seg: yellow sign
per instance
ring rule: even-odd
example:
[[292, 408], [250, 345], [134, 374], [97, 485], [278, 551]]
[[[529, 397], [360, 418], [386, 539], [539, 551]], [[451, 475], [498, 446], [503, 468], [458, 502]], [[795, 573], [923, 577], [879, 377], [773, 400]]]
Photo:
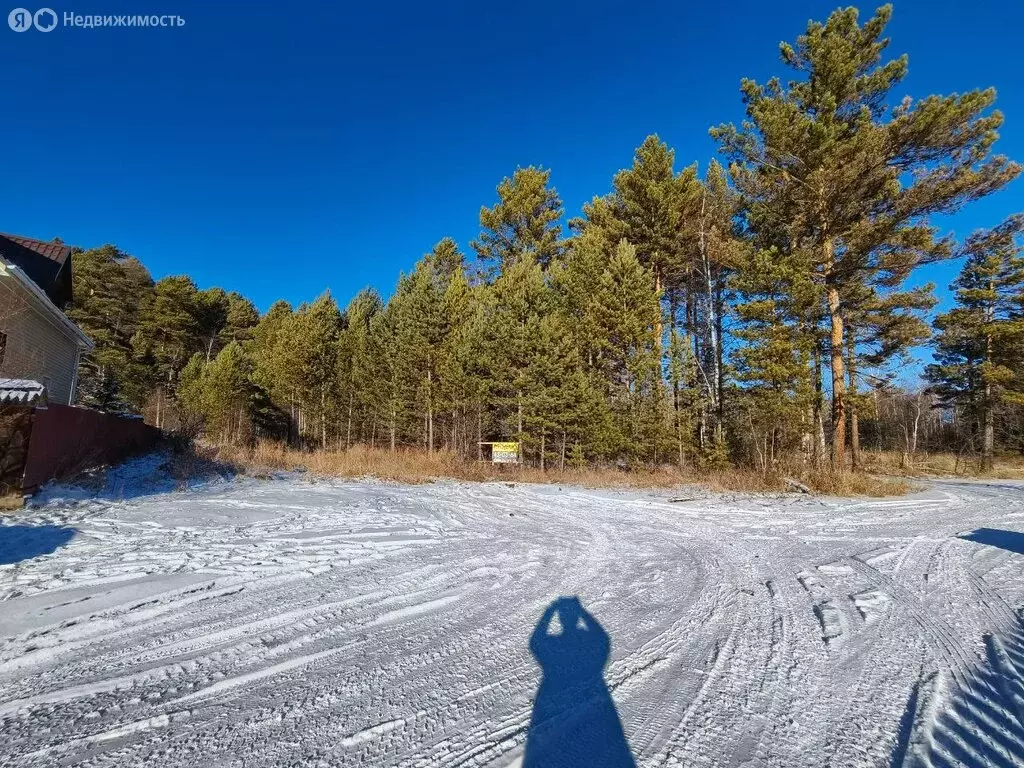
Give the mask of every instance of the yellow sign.
[[495, 442], [490, 444], [492, 445], [492, 463], [518, 463], [519, 447], [519, 442]]

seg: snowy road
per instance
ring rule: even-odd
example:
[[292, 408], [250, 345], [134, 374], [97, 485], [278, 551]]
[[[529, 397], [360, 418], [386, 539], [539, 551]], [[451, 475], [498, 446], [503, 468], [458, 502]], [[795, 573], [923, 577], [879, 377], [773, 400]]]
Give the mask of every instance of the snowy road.
[[[287, 480], [227, 482], [196, 491], [45, 507], [6, 519], [0, 533], [0, 760], [3, 766], [386, 766], [629, 765], [610, 741], [624, 737], [637, 766], [740, 766], [1024, 765], [1024, 484], [944, 482], [908, 498], [883, 501], [707, 497], [669, 504], [667, 494], [602, 492], [546, 487], [442, 483], [420, 486]], [[553, 705], [532, 711], [542, 672], [529, 648], [534, 628], [554, 598], [575, 595], [598, 626], [561, 629], [563, 644], [606, 634], [612, 649], [603, 674], [582, 685], [546, 666]], [[604, 647], [595, 641], [574, 655], [602, 663]], [[592, 740], [598, 723], [608, 743]], [[557, 626], [535, 638], [558, 638]]]

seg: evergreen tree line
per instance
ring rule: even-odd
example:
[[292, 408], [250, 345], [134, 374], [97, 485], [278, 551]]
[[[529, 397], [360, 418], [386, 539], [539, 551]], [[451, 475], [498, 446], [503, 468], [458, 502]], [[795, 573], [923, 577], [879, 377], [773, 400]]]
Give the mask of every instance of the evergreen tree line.
[[[480, 210], [480, 232], [469, 259], [451, 238], [443, 239], [400, 279], [390, 299], [366, 288], [342, 308], [329, 293], [296, 308], [279, 300], [262, 317], [245, 297], [216, 288], [201, 291], [184, 275], [153, 281], [140, 262], [110, 246], [76, 254], [74, 318], [98, 344], [81, 368], [81, 400], [96, 407], [144, 412], [154, 423], [240, 444], [267, 437], [324, 449], [366, 444], [382, 447], [416, 446], [481, 458], [483, 440], [519, 440], [524, 460], [541, 467], [600, 463], [705, 465], [746, 464], [768, 471], [790, 461], [858, 467], [863, 445], [907, 450], [915, 399], [932, 448], [971, 446], [989, 465], [997, 449], [1024, 451], [1024, 215], [961, 240], [940, 233], [934, 219], [999, 190], [1019, 175], [1020, 166], [993, 150], [1001, 120], [992, 90], [896, 101], [893, 92], [908, 72], [906, 56], [885, 60], [888, 5], [861, 24], [856, 9], [839, 10], [779, 50], [792, 79], [741, 83], [746, 119], [711, 129], [728, 163], [677, 169], [674, 152], [656, 136], [646, 138], [606, 193], [583, 206], [582, 216], [569, 221], [546, 168], [519, 168], [497, 187], [497, 202]], [[918, 267], [954, 257], [965, 263], [953, 287], [957, 307], [928, 322], [936, 301], [933, 286], [906, 287]], [[927, 392], [901, 393], [894, 381], [917, 347], [932, 342], [937, 362], [926, 367]]]

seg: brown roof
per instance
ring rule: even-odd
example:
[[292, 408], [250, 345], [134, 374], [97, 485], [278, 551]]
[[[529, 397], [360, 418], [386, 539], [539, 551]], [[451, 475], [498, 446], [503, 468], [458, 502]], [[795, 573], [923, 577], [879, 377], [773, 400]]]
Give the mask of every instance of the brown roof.
[[12, 234], [0, 233], [0, 236], [8, 240], [23, 246], [53, 261], [58, 265], [63, 265], [72, 251], [72, 248], [62, 243], [49, 242]]
[[22, 269], [29, 278], [43, 289], [60, 308], [71, 299], [71, 264], [72, 248], [64, 244], [44, 241], [12, 234], [0, 233], [0, 257]]

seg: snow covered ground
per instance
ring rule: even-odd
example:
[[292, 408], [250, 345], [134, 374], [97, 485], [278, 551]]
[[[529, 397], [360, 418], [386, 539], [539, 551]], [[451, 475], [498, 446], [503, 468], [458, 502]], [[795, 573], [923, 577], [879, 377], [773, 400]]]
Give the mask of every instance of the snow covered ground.
[[939, 482], [912, 497], [884, 501], [714, 496], [684, 491], [689, 500], [669, 502], [669, 494], [447, 482], [411, 487], [372, 482], [311, 482], [300, 477], [219, 482], [183, 493], [153, 484], [144, 495], [130, 470], [95, 499], [67, 489], [50, 490], [41, 506], [2, 520], [0, 538], [0, 766], [601, 766], [753, 766], [1024, 765], [1024, 485], [1005, 482]]

